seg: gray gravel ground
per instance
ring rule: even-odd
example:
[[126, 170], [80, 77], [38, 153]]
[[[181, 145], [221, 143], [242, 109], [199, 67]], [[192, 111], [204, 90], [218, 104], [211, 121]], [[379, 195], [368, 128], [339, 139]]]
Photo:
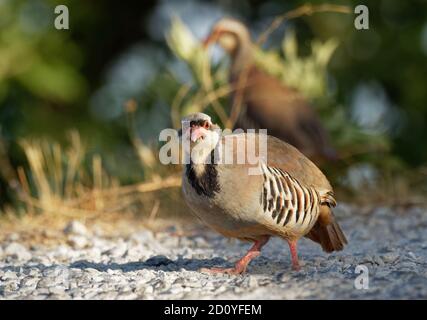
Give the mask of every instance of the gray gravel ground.
[[[265, 248], [262, 255], [250, 264], [247, 274], [239, 276], [201, 274], [197, 271], [200, 267], [217, 266], [230, 266], [249, 248], [249, 244], [225, 239], [213, 233], [181, 237], [174, 236], [169, 232], [154, 233], [144, 230], [136, 233], [129, 237], [109, 237], [99, 232], [91, 232], [78, 222], [71, 223], [63, 232], [69, 243], [50, 248], [34, 245], [28, 248], [19, 243], [19, 235], [13, 235], [0, 245], [0, 299], [318, 299], [330, 299], [427, 298], [427, 213], [425, 209], [415, 208], [408, 209], [405, 214], [398, 214], [387, 208], [379, 208], [369, 215], [360, 215], [350, 206], [342, 205], [335, 211], [350, 243], [343, 252], [330, 255], [323, 253], [317, 245], [305, 239], [300, 241], [299, 252], [303, 271], [297, 272], [291, 270], [287, 244], [279, 239], [273, 239]], [[360, 275], [355, 272], [358, 265], [366, 265], [369, 275], [369, 289], [355, 289], [355, 279]]]

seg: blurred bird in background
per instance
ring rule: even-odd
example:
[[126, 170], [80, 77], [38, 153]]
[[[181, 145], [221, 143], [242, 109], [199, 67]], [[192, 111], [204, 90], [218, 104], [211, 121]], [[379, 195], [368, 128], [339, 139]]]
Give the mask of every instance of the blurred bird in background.
[[231, 56], [231, 65], [229, 79], [233, 92], [232, 97], [231, 124], [234, 128], [251, 129], [267, 129], [268, 134], [276, 137], [293, 145], [312, 160], [318, 163], [327, 160], [336, 160], [338, 155], [330, 143], [329, 136], [320, 121], [317, 115], [308, 102], [296, 89], [285, 86], [279, 80], [259, 69], [255, 64], [252, 40], [248, 29], [242, 22], [229, 18], [223, 18], [214, 25], [211, 32], [204, 42], [204, 48], [216, 42]]

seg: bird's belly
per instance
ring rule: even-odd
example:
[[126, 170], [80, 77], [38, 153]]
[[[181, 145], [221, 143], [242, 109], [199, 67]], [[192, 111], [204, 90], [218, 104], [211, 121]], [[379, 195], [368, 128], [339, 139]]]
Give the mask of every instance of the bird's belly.
[[245, 238], [251, 239], [261, 235], [267, 234], [267, 230], [256, 221], [254, 221], [245, 217], [251, 216], [251, 213], [240, 212], [238, 216], [233, 211], [223, 207], [213, 204], [211, 205], [193, 210], [198, 217], [207, 225], [214, 230], [223, 235], [228, 237]]
[[248, 210], [234, 210], [234, 208], [224, 206], [223, 202], [197, 195], [192, 187], [184, 183], [183, 184], [185, 198], [194, 215], [198, 217], [203, 223], [219, 233], [227, 237], [232, 237], [244, 239], [252, 239], [258, 236], [268, 234], [268, 230], [256, 221], [251, 218], [258, 215], [253, 212], [245, 212]]

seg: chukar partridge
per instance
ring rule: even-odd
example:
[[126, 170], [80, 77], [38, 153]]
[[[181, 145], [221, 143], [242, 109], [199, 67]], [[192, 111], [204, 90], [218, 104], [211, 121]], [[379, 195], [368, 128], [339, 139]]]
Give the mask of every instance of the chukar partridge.
[[[197, 217], [210, 227], [224, 236], [254, 242], [253, 246], [244, 257], [237, 262], [234, 268], [223, 269], [219, 268], [208, 269], [213, 272], [241, 273], [245, 271], [250, 260], [259, 255], [261, 249], [273, 235], [285, 239], [289, 245], [294, 269], [299, 269], [297, 253], [297, 240], [304, 236], [320, 244], [323, 250], [327, 252], [342, 250], [347, 241], [331, 210], [336, 204], [332, 188], [324, 174], [306, 157], [294, 147], [274, 137], [261, 134], [248, 133], [221, 135], [216, 125], [212, 124], [210, 116], [202, 113], [195, 113], [183, 119], [183, 125], [187, 127], [183, 132], [183, 143], [187, 142], [189, 146], [184, 153], [189, 157], [183, 175], [183, 193], [187, 203]], [[253, 165], [242, 162], [225, 162], [220, 159], [237, 159], [240, 144], [257, 146], [261, 139], [266, 142], [266, 155]], [[251, 173], [249, 169], [257, 169], [257, 174]], [[218, 160], [215, 154], [220, 154]]]
[[232, 96], [233, 104], [241, 105], [236, 119], [235, 128], [250, 129], [267, 129], [269, 134], [289, 143], [294, 146], [311, 159], [315, 161], [328, 160], [333, 160], [337, 158], [335, 150], [331, 147], [328, 134], [321, 124], [320, 120], [305, 98], [296, 90], [282, 84], [279, 80], [259, 69], [255, 64], [253, 53], [253, 45], [250, 34], [246, 26], [237, 20], [225, 18], [215, 24], [210, 34], [204, 42], [204, 46], [217, 42], [231, 56], [231, 67], [229, 81], [234, 90]]

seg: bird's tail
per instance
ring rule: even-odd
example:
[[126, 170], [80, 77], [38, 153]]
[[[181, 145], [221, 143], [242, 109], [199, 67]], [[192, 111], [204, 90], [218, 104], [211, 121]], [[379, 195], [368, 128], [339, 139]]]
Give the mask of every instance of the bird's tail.
[[318, 220], [315, 225], [311, 230], [306, 236], [310, 239], [320, 244], [322, 248], [325, 252], [329, 252], [338, 251], [342, 250], [348, 242], [342, 230], [334, 218], [329, 224], [323, 225]]

